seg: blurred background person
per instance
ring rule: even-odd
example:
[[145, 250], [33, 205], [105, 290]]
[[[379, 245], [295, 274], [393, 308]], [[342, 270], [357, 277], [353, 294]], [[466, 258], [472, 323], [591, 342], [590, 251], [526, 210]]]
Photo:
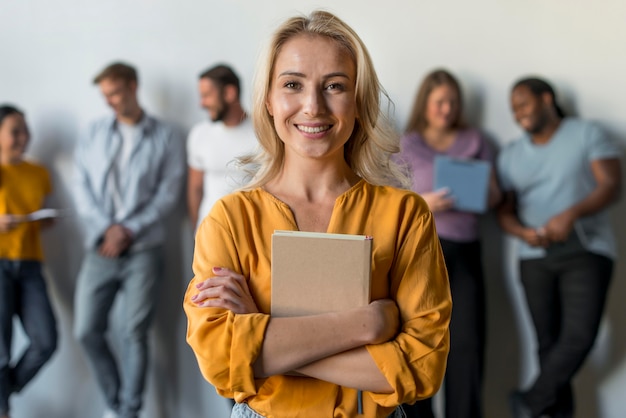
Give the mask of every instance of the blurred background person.
[[[450, 418], [474, 418], [482, 416], [481, 398], [484, 363], [485, 329], [485, 294], [478, 221], [479, 214], [454, 210], [454, 200], [445, 189], [433, 190], [435, 156], [441, 155], [465, 159], [477, 159], [491, 162], [493, 156], [491, 148], [479, 130], [466, 126], [462, 118], [462, 94], [457, 80], [447, 70], [437, 69], [425, 76], [418, 90], [405, 132], [401, 140], [401, 152], [399, 158], [406, 166], [412, 177], [412, 190], [420, 194], [424, 199], [433, 213], [449, 276], [453, 305], [450, 327], [451, 346], [444, 383], [445, 405], [445, 417]], [[428, 399], [403, 407], [409, 417], [433, 417], [432, 400]], [[493, 169], [488, 186], [488, 207], [493, 207], [498, 203], [501, 196]]]
[[[32, 221], [25, 216], [44, 207], [46, 197], [51, 193], [52, 189], [49, 173], [45, 167], [25, 159], [24, 154], [29, 142], [29, 132], [23, 112], [10, 105], [0, 105], [0, 418], [9, 418], [9, 396], [23, 389], [51, 357], [57, 346], [57, 330], [55, 318], [47, 292], [45, 280], [42, 274], [43, 251], [40, 239], [40, 227], [51, 224], [50, 220]], [[11, 362], [11, 354], [13, 331], [13, 319], [15, 315], [20, 321], [23, 329], [30, 342], [14, 366]]]
[[540, 372], [530, 387], [523, 391], [515, 391], [511, 394], [510, 403], [514, 418], [527, 418], [543, 416], [566, 418], [575, 415], [571, 380], [582, 365], [595, 340], [603, 311], [616, 253], [614, 238], [607, 209], [619, 196], [621, 185], [621, 149], [594, 124], [576, 118], [566, 117], [557, 103], [554, 90], [550, 84], [540, 78], [524, 78], [515, 83], [510, 96], [512, 110], [516, 121], [525, 132], [522, 137], [506, 146], [498, 157], [498, 172], [505, 198], [497, 214], [503, 230], [517, 238], [521, 279], [537, 339]]
[[206, 120], [194, 125], [187, 140], [188, 185], [187, 189], [188, 211], [192, 227], [195, 229], [219, 198], [244, 184], [244, 175], [239, 173], [234, 163], [235, 158], [254, 152], [258, 143], [250, 119], [244, 110], [240, 101], [241, 88], [239, 78], [232, 68], [226, 65], [220, 64], [206, 70], [200, 76], [198, 84], [201, 105], [208, 113], [210, 121]]
[[[140, 105], [137, 98], [138, 78], [135, 68], [125, 63], [116, 62], [107, 66], [93, 79], [114, 114], [94, 122], [85, 136], [78, 142], [75, 156], [76, 186], [74, 190], [77, 208], [85, 225], [86, 251], [78, 277], [75, 295], [75, 312], [74, 334], [84, 349], [109, 409], [103, 415], [107, 418], [137, 418], [142, 407], [149, 358], [148, 333], [158, 301], [157, 294], [163, 278], [163, 247], [166, 237], [164, 221], [179, 200], [184, 180], [184, 153], [182, 140], [169, 125], [147, 114]], [[115, 356], [107, 339], [109, 315], [118, 295], [123, 295], [123, 336], [120, 356]]]

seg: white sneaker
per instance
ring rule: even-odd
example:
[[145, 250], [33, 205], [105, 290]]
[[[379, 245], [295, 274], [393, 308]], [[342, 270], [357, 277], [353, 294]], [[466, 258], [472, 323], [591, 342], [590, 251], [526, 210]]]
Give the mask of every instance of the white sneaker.
[[109, 409], [107, 409], [104, 413], [102, 418], [118, 418], [118, 414], [113, 411]]

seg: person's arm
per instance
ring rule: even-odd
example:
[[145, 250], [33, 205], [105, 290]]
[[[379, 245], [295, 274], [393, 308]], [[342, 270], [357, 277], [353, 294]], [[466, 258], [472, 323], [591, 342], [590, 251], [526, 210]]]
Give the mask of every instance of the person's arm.
[[[348, 386], [362, 389], [363, 381], [353, 374], [360, 371], [360, 375], [367, 375], [369, 379], [373, 379], [385, 381], [384, 377], [376, 367], [360, 369], [367, 364], [353, 362], [357, 352], [344, 353], [355, 348], [362, 348], [360, 357], [369, 356], [363, 346], [367, 344], [376, 344], [385, 342], [394, 337], [398, 328], [398, 313], [393, 301], [387, 300], [374, 301], [366, 307], [347, 311], [306, 317], [270, 318], [260, 354], [254, 365], [255, 374], [258, 378], [297, 371], [304, 374], [313, 373], [313, 378], [318, 373], [325, 375], [328, 381], [338, 384], [342, 381], [349, 382]], [[387, 382], [384, 389], [391, 389]], [[328, 361], [318, 362], [323, 359]], [[340, 353], [344, 355], [335, 356]]]
[[590, 162], [592, 174], [596, 182], [596, 186], [593, 191], [580, 201], [562, 212], [554, 216], [548, 221], [544, 227], [546, 236], [552, 241], [558, 242], [566, 240], [572, 229], [575, 221], [580, 218], [593, 214], [605, 208], [618, 199], [621, 189], [621, 169], [620, 160], [616, 158], [595, 160]]
[[492, 167], [489, 180], [488, 193], [488, 207], [491, 209], [497, 208], [500, 203], [501, 203], [503, 196], [498, 183], [496, 173], [494, 168]]
[[[256, 394], [258, 378], [276, 373], [301, 374], [327, 379], [331, 382], [369, 391], [375, 402], [386, 407], [432, 396], [439, 388], [443, 379], [449, 344], [448, 326], [451, 308], [450, 292], [444, 263], [432, 216], [421, 199], [415, 196], [412, 203], [419, 203], [419, 214], [410, 206], [401, 211], [405, 217], [402, 228], [394, 221], [393, 262], [385, 272], [391, 279], [389, 294], [400, 313], [398, 319], [393, 302], [377, 301], [364, 308], [351, 311], [298, 318], [271, 318], [268, 314], [255, 313], [254, 287], [247, 288], [251, 278], [240, 263], [240, 255], [227, 226], [233, 221], [220, 214], [235, 212], [219, 202], [199, 228], [194, 259], [195, 276], [187, 290], [184, 305], [188, 318], [187, 340], [194, 350], [204, 376], [224, 395], [241, 399]], [[266, 280], [255, 278], [255, 287], [266, 288]], [[395, 339], [395, 325], [400, 317], [403, 323]], [[365, 353], [360, 347], [366, 351], [372, 362], [360, 361]], [[231, 271], [241, 276], [224, 279], [218, 275], [232, 276]], [[216, 271], [216, 263], [226, 267]], [[366, 375], [371, 382], [360, 380]], [[390, 228], [380, 227], [381, 232]]]
[[187, 190], [187, 208], [192, 227], [195, 229], [198, 222], [200, 205], [203, 197], [204, 179], [204, 172], [192, 167], [188, 167]]
[[365, 347], [360, 347], [355, 349], [343, 352], [320, 360], [297, 369], [296, 372], [307, 376], [334, 383], [342, 386], [355, 388], [360, 390], [383, 394], [388, 394], [393, 393], [394, 389], [380, 370], [370, 354]]
[[479, 152], [477, 156], [478, 159], [489, 162], [491, 166], [488, 189], [487, 205], [489, 209], [494, 209], [502, 202], [502, 192], [498, 180], [496, 170], [496, 162], [495, 153], [492, 144], [482, 132], [478, 130], [475, 130], [480, 146]]
[[76, 209], [83, 221], [91, 230], [95, 231], [94, 237], [102, 237], [107, 229], [113, 222], [111, 218], [105, 211], [102, 204], [97, 200], [92, 182], [94, 179], [90, 179], [88, 168], [90, 163], [97, 156], [93, 156], [90, 147], [95, 135], [99, 135], [97, 125], [93, 125], [87, 134], [84, 134], [77, 144], [74, 159], [74, 180], [73, 195]]
[[516, 196], [514, 192], [509, 191], [504, 193], [503, 194], [503, 199], [497, 210], [497, 215], [498, 221], [502, 229], [507, 233], [521, 239], [530, 245], [536, 247], [546, 247], [549, 243], [543, 231], [532, 228], [528, 228], [521, 223], [518, 217], [516, 207]]
[[[359, 389], [385, 393], [393, 390], [363, 345], [386, 342], [396, 334], [398, 327], [398, 313], [395, 303], [389, 300], [378, 300], [366, 307], [343, 312], [311, 316], [283, 318], [270, 318], [268, 324], [260, 354], [254, 365], [255, 376], [259, 378], [294, 372]], [[190, 299], [198, 306], [225, 308], [236, 314], [248, 314], [259, 312], [243, 276], [227, 268], [213, 268], [214, 276], [195, 285], [199, 292]]]
[[[390, 296], [396, 303], [379, 300], [360, 310], [298, 318], [268, 318], [266, 328], [254, 366], [254, 374], [257, 378], [277, 374], [301, 374], [333, 383], [371, 392], [376, 402], [386, 406], [425, 398], [433, 395], [438, 389], [443, 378], [449, 344], [448, 326], [450, 315], [451, 302], [445, 266], [432, 216], [423, 203], [419, 205], [420, 212], [403, 210], [406, 219], [395, 240], [395, 262], [388, 273], [392, 279]], [[209, 279], [198, 285], [203, 289], [195, 302], [203, 306], [220, 306], [242, 316], [251, 310], [245, 279], [224, 269], [212, 275], [229, 276]], [[403, 322], [398, 334], [393, 323], [400, 318]]]

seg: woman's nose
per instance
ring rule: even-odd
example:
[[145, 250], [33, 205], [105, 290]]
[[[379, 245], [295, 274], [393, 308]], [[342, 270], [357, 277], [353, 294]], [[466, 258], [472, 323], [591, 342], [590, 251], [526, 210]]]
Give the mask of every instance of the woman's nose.
[[303, 106], [304, 113], [310, 116], [316, 116], [323, 113], [326, 109], [324, 97], [323, 93], [318, 89], [309, 89], [305, 94], [304, 98], [305, 102]]

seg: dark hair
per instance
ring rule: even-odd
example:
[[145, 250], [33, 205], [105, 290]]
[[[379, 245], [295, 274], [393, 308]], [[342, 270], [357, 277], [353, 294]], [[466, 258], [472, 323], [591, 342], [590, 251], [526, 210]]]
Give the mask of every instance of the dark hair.
[[534, 77], [529, 77], [518, 80], [513, 86], [512, 91], [519, 87], [525, 87], [529, 89], [533, 95], [538, 96], [548, 93], [552, 98], [553, 105], [557, 115], [560, 118], [564, 118], [565, 114], [562, 109], [557, 102], [555, 92], [552, 86], [546, 81], [540, 78]]
[[[18, 114], [24, 116], [23, 112], [17, 108], [11, 105], [6, 104], [0, 105], [0, 127], [4, 121], [5, 118], [9, 116], [14, 114]], [[1, 179], [0, 177], [0, 181], [1, 183]]]
[[11, 115], [14, 114], [19, 114], [23, 116], [24, 114], [22, 111], [12, 105], [4, 104], [5, 105], [0, 105], [0, 124], [1, 126], [3, 122], [6, 117]]
[[221, 89], [228, 85], [232, 85], [236, 88], [237, 92], [237, 98], [241, 97], [240, 96], [240, 82], [239, 78], [231, 67], [227, 65], [223, 64], [219, 64], [208, 69], [204, 71], [199, 75], [199, 79], [206, 78], [210, 79], [212, 81]]
[[109, 78], [112, 79], [123, 80], [127, 82], [138, 82], [138, 77], [136, 69], [132, 66], [128, 64], [121, 62], [114, 62], [106, 67], [102, 70], [95, 76], [93, 80], [93, 84], [98, 84], [105, 79]]
[[462, 93], [458, 82], [454, 76], [449, 72], [443, 69], [436, 69], [425, 76], [418, 90], [405, 132], [417, 132], [422, 133], [427, 126], [426, 114], [426, 110], [428, 98], [433, 90], [439, 86], [446, 85], [452, 88], [456, 91], [459, 102], [457, 115], [451, 126], [453, 128], [458, 128], [463, 126], [462, 116]]

